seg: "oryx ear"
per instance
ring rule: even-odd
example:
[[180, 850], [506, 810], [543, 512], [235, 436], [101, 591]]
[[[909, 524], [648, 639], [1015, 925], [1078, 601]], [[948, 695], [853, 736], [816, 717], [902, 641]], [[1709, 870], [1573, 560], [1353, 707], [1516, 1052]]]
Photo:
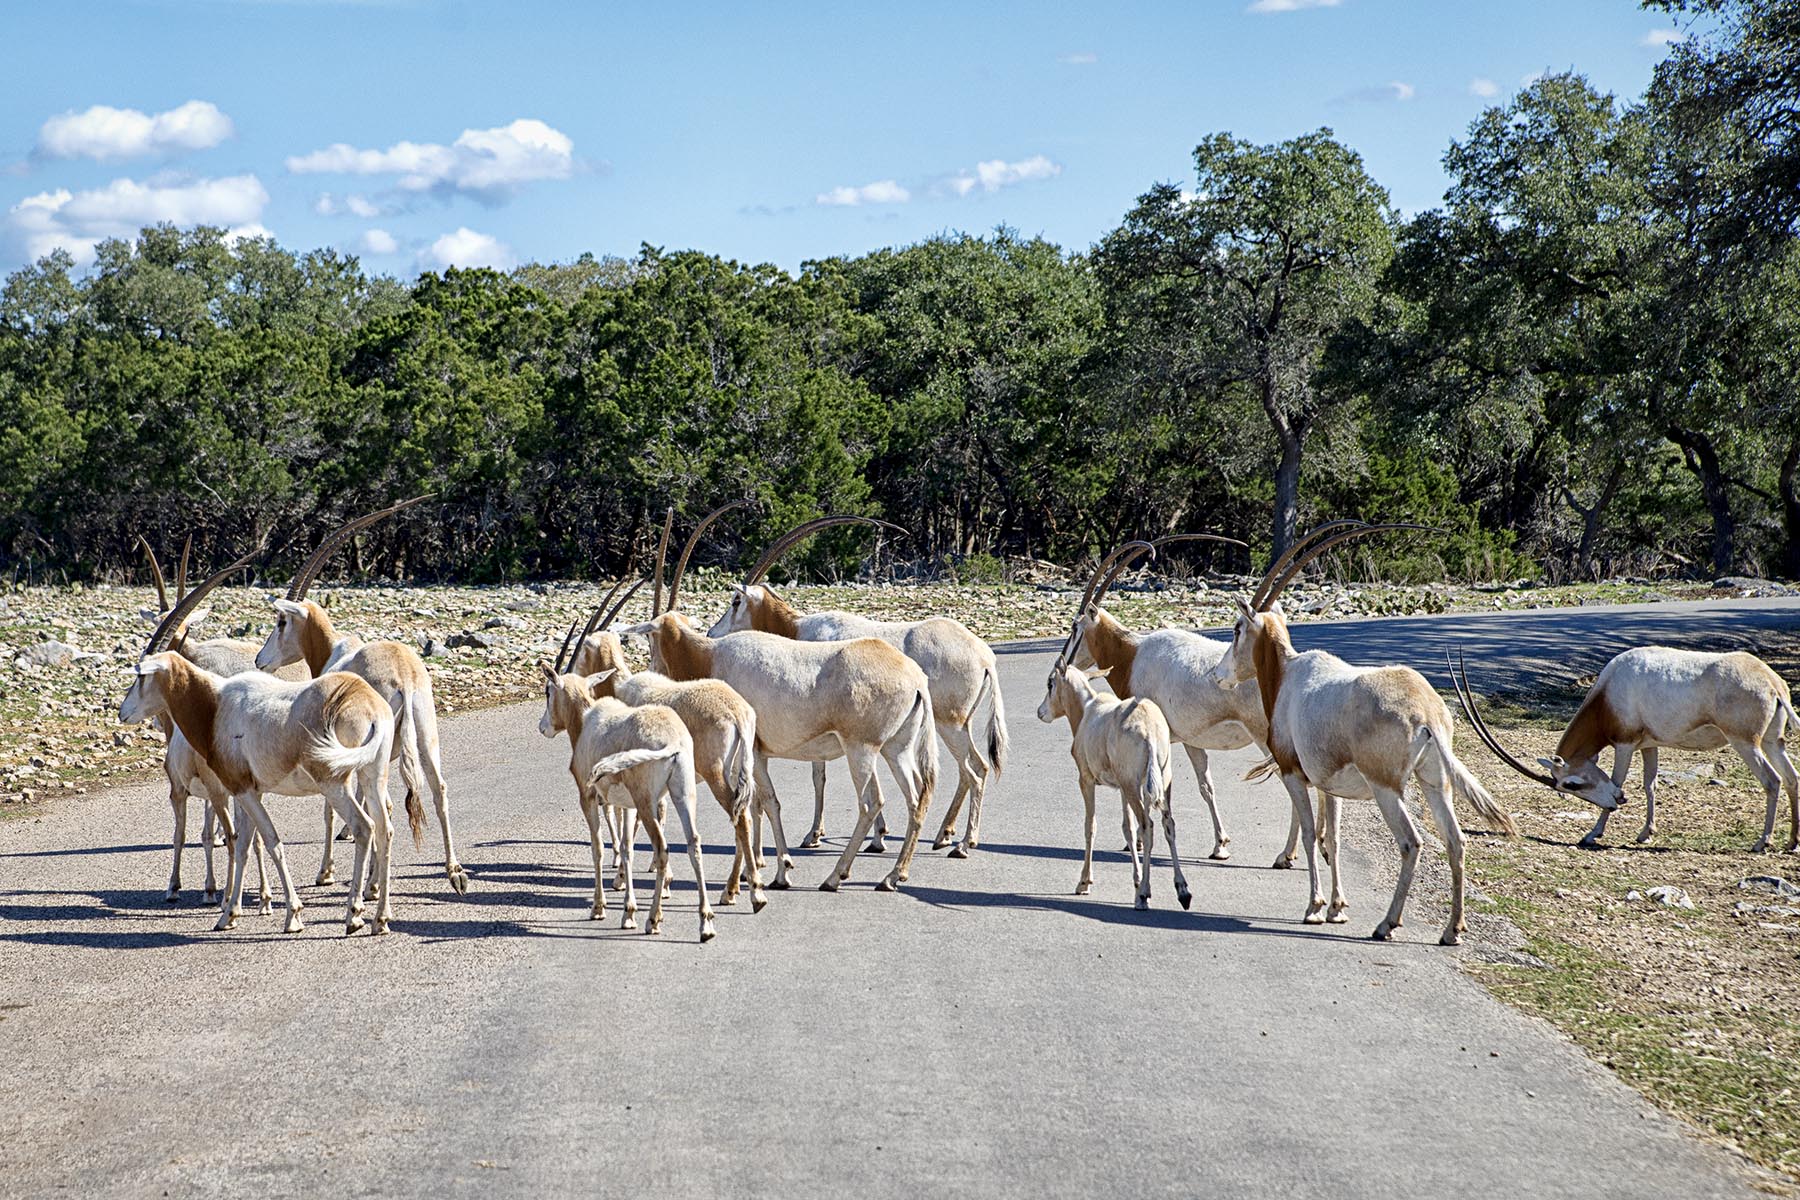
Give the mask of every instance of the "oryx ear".
[[136, 664], [135, 673], [139, 676], [148, 676], [167, 670], [167, 660], [159, 653], [144, 659]]
[[617, 672], [614, 668], [609, 668], [586, 676], [584, 682], [589, 695], [597, 699], [599, 695], [597, 689]]
[[558, 677], [551, 664], [543, 660], [539, 660], [537, 666], [547, 681], [554, 683]]
[[1280, 599], [1276, 599], [1269, 607], [1266, 611], [1272, 615], [1279, 616], [1284, 616], [1284, 611]]
[[303, 603], [289, 600], [282, 598], [278, 598], [273, 602], [276, 613], [297, 617], [304, 617], [306, 610]]
[[1539, 757], [1537, 761], [1548, 771], [1554, 775], [1558, 775], [1563, 764], [1562, 760], [1559, 757], [1555, 758]]
[[1109, 666], [1107, 667], [1097, 667], [1090, 669], [1085, 672], [1086, 677], [1090, 680], [1107, 678], [1113, 668]]
[[1255, 615], [1255, 611], [1250, 605], [1247, 600], [1240, 596], [1235, 598], [1236, 605], [1241, 615], [1246, 619], [1252, 619]]
[[187, 617], [184, 623], [184, 628], [191, 630], [193, 626], [198, 625], [209, 617], [212, 611], [211, 606], [204, 606], [197, 609]]

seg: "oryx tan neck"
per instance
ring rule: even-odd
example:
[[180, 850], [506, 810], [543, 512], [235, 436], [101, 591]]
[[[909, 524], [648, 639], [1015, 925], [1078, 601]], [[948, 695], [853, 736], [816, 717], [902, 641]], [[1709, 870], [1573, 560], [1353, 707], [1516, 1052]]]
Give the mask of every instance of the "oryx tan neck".
[[1085, 637], [1088, 651], [1097, 666], [1108, 671], [1106, 679], [1114, 694], [1121, 699], [1131, 698], [1131, 675], [1137, 652], [1137, 636], [1103, 610], [1098, 609], [1094, 612]]
[[317, 676], [324, 673], [336, 640], [335, 629], [327, 612], [319, 605], [311, 601], [305, 601], [307, 616], [300, 624], [300, 635], [302, 654], [312, 675]]
[[[1273, 727], [1273, 715], [1283, 681], [1286, 661], [1295, 655], [1285, 623], [1279, 616], [1264, 613], [1247, 627], [1252, 639], [1253, 661], [1265, 716]], [[1280, 762], [1280, 753], [1276, 751], [1276, 758]]]
[[1569, 764], [1592, 761], [1603, 750], [1630, 739], [1625, 735], [1604, 690], [1597, 688], [1589, 693], [1559, 741], [1555, 754]]
[[692, 680], [708, 677], [712, 672], [712, 654], [713, 640], [681, 621], [666, 615], [658, 620], [659, 627], [655, 635], [657, 652], [661, 659], [663, 673], [678, 681]]
[[[189, 743], [202, 758], [213, 764], [216, 757], [215, 732], [218, 710], [218, 691], [206, 675], [176, 653], [167, 656], [162, 685], [170, 716]], [[231, 786], [231, 780], [224, 780], [227, 786]]]
[[799, 637], [799, 613], [765, 583], [761, 588], [761, 601], [752, 606], [752, 627], [760, 631], [794, 639]]

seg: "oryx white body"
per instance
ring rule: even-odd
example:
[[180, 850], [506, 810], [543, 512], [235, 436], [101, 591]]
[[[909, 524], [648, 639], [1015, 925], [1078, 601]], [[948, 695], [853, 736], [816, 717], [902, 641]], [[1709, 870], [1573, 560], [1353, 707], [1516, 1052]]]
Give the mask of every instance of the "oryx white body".
[[[1745, 652], [1713, 653], [1643, 646], [1618, 654], [1600, 673], [1559, 743], [1555, 757], [1541, 760], [1560, 791], [1577, 795], [1600, 808], [1600, 818], [1581, 844], [1596, 845], [1621, 800], [1633, 753], [1641, 752], [1644, 764], [1645, 822], [1635, 840], [1647, 842], [1655, 831], [1656, 783], [1659, 748], [1712, 752], [1729, 746], [1742, 758], [1766, 793], [1765, 826], [1752, 852], [1768, 849], [1784, 782], [1790, 794], [1790, 853], [1800, 842], [1800, 779], [1786, 752], [1786, 735], [1796, 720], [1789, 686], [1762, 660]], [[1597, 757], [1609, 747], [1614, 754], [1611, 775], [1601, 770]]]
[[[1187, 630], [1165, 629], [1144, 633], [1130, 631], [1100, 607], [1079, 619], [1071, 659], [1080, 669], [1103, 668], [1108, 686], [1121, 698], [1140, 696], [1154, 701], [1167, 720], [1173, 740], [1183, 745], [1196, 775], [1201, 797], [1208, 808], [1215, 834], [1214, 860], [1228, 859], [1230, 838], [1224, 827], [1209, 770], [1208, 751], [1230, 751], [1254, 745], [1267, 754], [1268, 724], [1255, 690], [1222, 687], [1214, 672], [1231, 645]], [[1279, 868], [1291, 867], [1296, 857], [1300, 823], [1292, 819], [1287, 844], [1274, 865]]]
[[[547, 739], [566, 732], [571, 745], [570, 771], [577, 787], [578, 801], [588, 825], [595, 872], [592, 920], [604, 920], [605, 908], [600, 818], [604, 794], [615, 787], [627, 795], [651, 840], [655, 858], [652, 906], [645, 933], [660, 933], [663, 901], [662, 881], [667, 871], [667, 846], [660, 815], [665, 798], [672, 803], [683, 827], [696, 884], [702, 943], [715, 937], [714, 916], [708, 897], [696, 825], [695, 743], [677, 712], [663, 705], [630, 706], [613, 697], [598, 695], [607, 671], [593, 675], [555, 674], [547, 664], [539, 664], [545, 679], [545, 708], [538, 728]], [[635, 886], [628, 871], [626, 877], [623, 928], [636, 928]]]
[[[1464, 928], [1464, 841], [1452, 802], [1452, 791], [1470, 801], [1485, 817], [1512, 832], [1512, 822], [1453, 752], [1451, 716], [1440, 697], [1418, 672], [1403, 666], [1356, 667], [1324, 651], [1295, 652], [1279, 607], [1255, 612], [1243, 604], [1231, 647], [1215, 671], [1220, 684], [1230, 689], [1253, 680], [1269, 721], [1269, 752], [1287, 790], [1306, 845], [1311, 896], [1304, 918], [1305, 923], [1342, 922], [1347, 904], [1340, 887], [1336, 798], [1374, 798], [1395, 839], [1402, 861], [1391, 906], [1372, 936], [1384, 941], [1399, 925], [1422, 845], [1421, 836], [1402, 799], [1407, 780], [1415, 777], [1445, 840], [1452, 877], [1451, 912], [1440, 941], [1456, 945]], [[1326, 794], [1326, 832], [1333, 891], [1327, 912], [1316, 863], [1317, 837], [1306, 790], [1309, 784]]]
[[[764, 583], [734, 589], [729, 608], [708, 632], [712, 638], [753, 629], [810, 642], [844, 641], [874, 637], [901, 651], [922, 669], [929, 683], [935, 726], [958, 768], [958, 786], [933, 846], [938, 849], [952, 841], [957, 817], [966, 799], [970, 810], [963, 841], [949, 853], [959, 859], [978, 846], [981, 808], [988, 781], [1003, 769], [1008, 740], [995, 656], [990, 647], [961, 623], [944, 616], [909, 622], [885, 622], [835, 610], [801, 615]], [[815, 815], [803, 846], [818, 846], [822, 837], [825, 767], [823, 759], [814, 764]], [[880, 850], [884, 825], [878, 823], [871, 849]]]
[[1093, 881], [1092, 859], [1096, 822], [1094, 790], [1097, 784], [1117, 788], [1121, 794], [1123, 834], [1132, 855], [1135, 909], [1148, 908], [1155, 819], [1159, 816], [1168, 842], [1178, 900], [1184, 909], [1191, 905], [1191, 894], [1180, 865], [1172, 807], [1171, 730], [1159, 706], [1142, 696], [1123, 700], [1097, 692], [1079, 669], [1065, 665], [1052, 670], [1037, 716], [1045, 724], [1066, 717], [1072, 730], [1071, 749], [1085, 806], [1083, 864], [1075, 894], [1089, 894]]
[[273, 853], [288, 907], [287, 932], [299, 931], [301, 905], [289, 875], [280, 838], [262, 802], [266, 794], [323, 795], [356, 831], [357, 851], [346, 921], [347, 933], [362, 928], [364, 869], [372, 847], [374, 878], [379, 897], [373, 932], [385, 932], [391, 916], [390, 860], [391, 828], [387, 810], [386, 782], [394, 722], [385, 702], [359, 677], [336, 672], [305, 683], [292, 683], [253, 671], [225, 679], [197, 668], [177, 653], [160, 653], [145, 658], [121, 706], [120, 720], [129, 724], [169, 717], [233, 798], [242, 835], [234, 839], [232, 868], [217, 929], [230, 929], [238, 918], [251, 821]]
[[[293, 663], [304, 663], [315, 676], [336, 670], [364, 678], [388, 704], [395, 720], [394, 754], [398, 762], [409, 815], [417, 836], [422, 789], [429, 784], [442, 835], [446, 876], [457, 893], [467, 892], [468, 875], [456, 856], [449, 818], [447, 790], [441, 765], [433, 687], [429, 672], [415, 649], [395, 641], [364, 642], [354, 635], [339, 635], [324, 608], [313, 601], [276, 600], [276, 625], [254, 658], [256, 666], [268, 672]], [[332, 807], [326, 806], [324, 856], [316, 882], [322, 884], [332, 881]]]
[[917, 663], [879, 639], [814, 643], [751, 630], [714, 639], [694, 629], [679, 613], [670, 612], [622, 632], [649, 638], [654, 669], [674, 679], [717, 678], [727, 683], [756, 709], [759, 752], [756, 762], [756, 790], [768, 803], [782, 860], [787, 858], [785, 835], [765, 764], [767, 756], [813, 762], [847, 756], [861, 806], [856, 828], [822, 890], [834, 891], [848, 875], [860, 844], [882, 808], [882, 793], [874, 771], [877, 758], [886, 759], [908, 809], [909, 825], [895, 868], [877, 887], [890, 891], [905, 881], [935, 786], [936, 758], [929, 682]]
[[[741, 870], [748, 859], [753, 908], [760, 910], [767, 901], [751, 843], [751, 806], [757, 799], [754, 781], [757, 730], [756, 711], [728, 685], [716, 679], [677, 681], [655, 672], [631, 672], [616, 633], [606, 629], [588, 636], [574, 651], [570, 671], [585, 678], [608, 672], [595, 690], [598, 695], [610, 695], [630, 706], [660, 704], [677, 713], [693, 739], [695, 773], [705, 782], [730, 820], [737, 845], [737, 859], [721, 893], [721, 905], [735, 904]], [[619, 811], [615, 837], [615, 864], [629, 874], [631, 833], [623, 811]], [[781, 866], [777, 886], [786, 887], [786, 866]], [[627, 848], [624, 860], [618, 858], [620, 842]]]

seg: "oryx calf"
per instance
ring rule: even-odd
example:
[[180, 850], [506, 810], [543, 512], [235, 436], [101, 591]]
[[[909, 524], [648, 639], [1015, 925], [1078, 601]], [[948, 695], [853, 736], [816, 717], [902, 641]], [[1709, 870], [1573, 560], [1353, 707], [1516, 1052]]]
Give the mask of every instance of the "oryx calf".
[[1159, 814], [1169, 848], [1178, 900], [1185, 910], [1191, 906], [1191, 894], [1180, 865], [1172, 808], [1171, 731], [1158, 705], [1142, 698], [1122, 700], [1096, 692], [1081, 671], [1060, 663], [1050, 673], [1045, 696], [1037, 711], [1039, 720], [1050, 724], [1060, 717], [1068, 720], [1072, 730], [1071, 755], [1076, 765], [1085, 808], [1083, 865], [1075, 894], [1089, 894], [1093, 881], [1092, 860], [1096, 821], [1094, 789], [1097, 784], [1117, 788], [1122, 798], [1124, 839], [1131, 848], [1136, 910], [1148, 908], [1155, 819]]
[[[651, 910], [645, 932], [653, 935], [661, 931], [663, 896], [662, 881], [667, 871], [668, 850], [659, 811], [665, 796], [671, 801], [683, 826], [697, 887], [701, 943], [716, 936], [695, 823], [696, 794], [693, 741], [677, 712], [663, 705], [633, 707], [599, 692], [611, 672], [603, 671], [592, 675], [558, 674], [548, 662], [538, 663], [545, 682], [545, 706], [538, 728], [547, 739], [566, 732], [571, 745], [570, 769], [589, 830], [595, 873], [592, 920], [604, 920], [605, 909], [600, 811], [606, 789], [617, 788], [628, 794], [653, 846], [655, 880]], [[627, 872], [622, 929], [635, 929], [637, 906], [633, 881]]]

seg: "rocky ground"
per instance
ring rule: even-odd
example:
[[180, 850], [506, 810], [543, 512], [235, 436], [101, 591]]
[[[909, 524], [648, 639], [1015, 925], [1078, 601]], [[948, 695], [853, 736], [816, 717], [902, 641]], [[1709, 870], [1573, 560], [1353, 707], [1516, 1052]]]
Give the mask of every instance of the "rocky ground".
[[[155, 595], [148, 587], [21, 587], [0, 592], [0, 815], [153, 768], [159, 757], [162, 739], [152, 731], [119, 727], [114, 715], [154, 618]], [[535, 692], [532, 663], [554, 652], [570, 621], [584, 616], [603, 591], [598, 585], [555, 583], [492, 587], [357, 587], [315, 590], [315, 598], [328, 603], [341, 629], [369, 638], [392, 638], [419, 647], [429, 662], [441, 710], [451, 712], [523, 698]], [[1734, 579], [1715, 586], [1634, 581], [1559, 587], [1518, 585], [1480, 587], [1305, 584], [1291, 587], [1283, 602], [1295, 621], [1341, 617], [1497, 610], [1767, 593], [1780, 586]], [[937, 613], [957, 617], [989, 641], [1062, 634], [1084, 581], [1039, 570], [1036, 582], [972, 587], [951, 584], [808, 586], [783, 590], [803, 610], [840, 608], [884, 619], [913, 619]], [[1181, 580], [1151, 576], [1122, 580], [1107, 605], [1134, 627], [1224, 625], [1232, 620], [1232, 600], [1256, 582], [1239, 577]], [[267, 633], [273, 589], [221, 587], [210, 599], [211, 614], [193, 635], [260, 639]], [[683, 608], [707, 619], [724, 609], [727, 580], [703, 572], [691, 579]], [[642, 592], [621, 618], [635, 620], [649, 608]]]

